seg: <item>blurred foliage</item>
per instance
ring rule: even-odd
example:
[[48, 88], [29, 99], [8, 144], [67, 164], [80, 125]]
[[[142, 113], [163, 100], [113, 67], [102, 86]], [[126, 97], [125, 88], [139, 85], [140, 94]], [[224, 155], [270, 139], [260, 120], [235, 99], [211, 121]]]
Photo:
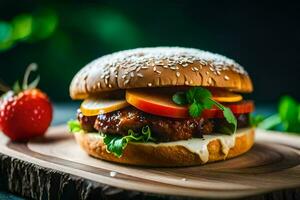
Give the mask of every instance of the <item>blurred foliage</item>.
[[[98, 57], [116, 51], [138, 47], [153, 46], [179, 46], [199, 48], [222, 54], [235, 59], [244, 66], [252, 77], [255, 89], [253, 95], [246, 97], [262, 102], [276, 101], [284, 92], [290, 94], [300, 100], [300, 95], [297, 84], [281, 84], [285, 82], [292, 83], [299, 81], [299, 73], [289, 73], [299, 71], [298, 63], [300, 62], [299, 51], [300, 42], [299, 38], [300, 28], [298, 24], [300, 4], [285, 4], [272, 2], [272, 6], [263, 2], [259, 3], [250, 1], [172, 1], [141, 1], [137, 0], [125, 1], [120, 0], [114, 1], [105, 0], [89, 1], [77, 0], [72, 2], [55, 0], [47, 1], [34, 1], [2, 0], [0, 4], [0, 78], [9, 85], [22, 76], [27, 65], [33, 62], [38, 64], [41, 77], [40, 87], [47, 92], [54, 101], [70, 101], [68, 89], [70, 82], [77, 71], [89, 62]], [[270, 78], [266, 81], [266, 76]]]
[[52, 10], [42, 10], [38, 12], [34, 15], [30, 14], [20, 14], [15, 17], [10, 21], [0, 21], [0, 51], [8, 50], [19, 42], [35, 42], [42, 39], [45, 39], [51, 35], [55, 30], [57, 26], [58, 22], [58, 17], [56, 13]]
[[275, 114], [263, 119], [263, 117], [259, 115], [254, 118], [256, 121], [259, 120], [258, 127], [264, 129], [271, 130], [275, 130], [287, 132], [300, 133], [300, 103], [296, 101], [296, 100], [289, 96], [283, 96], [280, 100], [278, 106], [278, 113]]

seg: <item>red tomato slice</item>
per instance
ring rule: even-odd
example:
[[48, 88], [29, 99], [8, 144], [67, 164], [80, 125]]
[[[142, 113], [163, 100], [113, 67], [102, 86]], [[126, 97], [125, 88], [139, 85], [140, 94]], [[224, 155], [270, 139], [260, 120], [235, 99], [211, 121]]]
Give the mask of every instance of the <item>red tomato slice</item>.
[[[145, 92], [139, 89], [126, 90], [126, 101], [133, 106], [145, 112], [150, 114], [173, 118], [189, 118], [188, 110], [188, 106], [180, 106], [176, 104], [172, 101], [172, 93], [166, 89], [167, 90], [148, 90]], [[238, 115], [240, 114], [249, 113], [254, 110], [254, 105], [252, 101], [241, 101], [239, 102], [222, 104], [225, 106], [230, 108], [234, 114]], [[223, 112], [217, 108], [213, 108], [208, 110], [204, 110], [201, 116], [205, 118], [223, 118]]]
[[[250, 113], [254, 111], [254, 105], [253, 101], [249, 100], [245, 100], [243, 101], [234, 103], [226, 104], [222, 104], [226, 107], [230, 108], [232, 112], [236, 115], [244, 114], [246, 113]], [[220, 118], [224, 117], [222, 111], [215, 107], [213, 108], [208, 110], [204, 110], [202, 113], [202, 117], [207, 118]]]

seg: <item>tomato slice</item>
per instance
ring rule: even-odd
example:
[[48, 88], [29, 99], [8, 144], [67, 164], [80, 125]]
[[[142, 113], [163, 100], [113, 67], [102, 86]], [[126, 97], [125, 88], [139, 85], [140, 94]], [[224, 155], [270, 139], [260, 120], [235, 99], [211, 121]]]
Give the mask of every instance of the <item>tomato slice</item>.
[[[245, 100], [239, 102], [227, 104], [222, 104], [226, 107], [230, 108], [232, 112], [236, 115], [244, 114], [246, 113], [250, 113], [254, 111], [254, 105], [253, 101], [249, 100]], [[202, 117], [207, 118], [223, 118], [223, 112], [219, 109], [215, 107], [212, 107], [214, 108], [208, 110], [204, 110], [202, 113]]]
[[[166, 90], [147, 90], [147, 92], [139, 89], [132, 89], [126, 91], [126, 101], [133, 106], [145, 112], [150, 114], [173, 118], [189, 118], [188, 110], [188, 106], [180, 106], [176, 104], [172, 101], [172, 94]], [[239, 101], [241, 102], [229, 103], [223, 103], [223, 105], [230, 108], [234, 114], [238, 115], [240, 114], [249, 113], [254, 110], [254, 105], [252, 101]], [[208, 110], [204, 110], [201, 116], [205, 118], [223, 118], [223, 112], [214, 106], [213, 108]]]

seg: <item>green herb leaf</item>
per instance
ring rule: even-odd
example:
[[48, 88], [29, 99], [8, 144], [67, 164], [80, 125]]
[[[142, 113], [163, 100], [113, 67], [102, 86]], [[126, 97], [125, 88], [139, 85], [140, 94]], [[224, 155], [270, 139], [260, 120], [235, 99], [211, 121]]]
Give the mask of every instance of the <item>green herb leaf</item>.
[[184, 105], [188, 104], [186, 97], [186, 94], [183, 92], [178, 92], [172, 96], [172, 98], [173, 102], [174, 102], [179, 105]]
[[70, 131], [72, 133], [80, 132], [82, 129], [80, 124], [78, 120], [72, 120], [68, 121], [69, 132]]
[[192, 103], [189, 107], [189, 115], [193, 117], [197, 117], [200, 116], [203, 110], [203, 106], [200, 104], [196, 102]]
[[228, 108], [223, 106], [223, 105], [212, 99], [212, 95], [210, 91], [204, 88], [200, 87], [195, 87], [190, 89], [186, 92], [186, 96], [184, 99], [184, 94], [180, 93], [180, 96], [177, 92], [172, 98], [175, 103], [181, 105], [190, 104], [189, 109], [189, 115], [192, 117], [199, 117], [204, 109], [211, 109], [213, 105], [217, 106], [219, 109], [223, 111], [224, 116], [226, 120], [229, 124], [227, 127], [228, 130], [224, 131], [227, 133], [231, 132], [231, 134], [235, 133], [237, 128], [237, 121], [231, 110]]
[[278, 109], [280, 118], [284, 129], [284, 131], [291, 132], [299, 132], [300, 130], [300, 124], [298, 120], [299, 113], [298, 104], [294, 99], [288, 96], [285, 96], [281, 98]]
[[256, 115], [250, 114], [250, 122], [251, 126], [252, 126], [256, 127], [266, 119], [266, 117], [262, 115]]
[[189, 89], [186, 94], [186, 98], [189, 104], [193, 103], [195, 101], [199, 103], [203, 103], [204, 100], [212, 97], [212, 95], [209, 90], [205, 89], [201, 87], [196, 87]]
[[128, 134], [127, 136], [111, 135], [105, 135], [104, 140], [105, 145], [106, 143], [106, 148], [108, 152], [113, 153], [115, 156], [120, 157], [122, 156], [123, 152], [127, 145], [130, 141], [138, 142], [142, 142], [155, 141], [155, 140], [151, 135], [151, 131], [149, 127], [150, 126], [144, 126], [141, 133], [136, 133], [132, 130], [128, 130]]
[[223, 113], [224, 117], [229, 124], [231, 124], [231, 126], [228, 126], [231, 130], [232, 131], [231, 134], [235, 133], [237, 128], [237, 121], [234, 115], [230, 109], [226, 107], [223, 106], [223, 105], [216, 101], [212, 99], [209, 99], [214, 102], [214, 103], [219, 109], [223, 111]]

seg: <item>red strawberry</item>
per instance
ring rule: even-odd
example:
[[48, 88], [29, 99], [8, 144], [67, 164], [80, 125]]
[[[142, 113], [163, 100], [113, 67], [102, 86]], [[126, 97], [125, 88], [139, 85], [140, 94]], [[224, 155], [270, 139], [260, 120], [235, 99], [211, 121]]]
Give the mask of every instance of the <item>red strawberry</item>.
[[[32, 137], [37, 136], [43, 135], [46, 131], [50, 124], [52, 119], [52, 106], [46, 94], [41, 91], [37, 89], [32, 88], [32, 85], [27, 87], [27, 80], [25, 80], [23, 86], [23, 90], [18, 93], [7, 93], [6, 97], [2, 98], [2, 102], [0, 102], [0, 128], [2, 132], [13, 140], [26, 140]], [[25, 75], [25, 79], [29, 79], [28, 78], [30, 71], [37, 69], [31, 65], [27, 71]]]

